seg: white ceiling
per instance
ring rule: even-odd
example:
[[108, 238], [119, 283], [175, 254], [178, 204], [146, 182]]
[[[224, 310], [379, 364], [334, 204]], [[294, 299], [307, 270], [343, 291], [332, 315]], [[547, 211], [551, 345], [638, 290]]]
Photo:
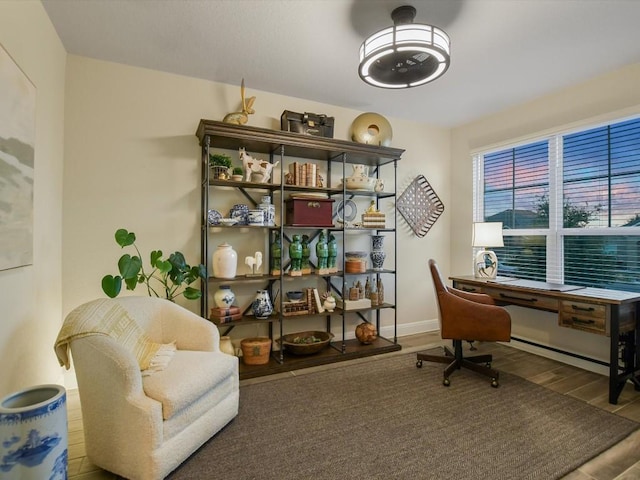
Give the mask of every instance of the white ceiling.
[[[632, 63], [640, 62], [640, 0], [151, 0], [42, 0], [45, 7], [68, 53], [236, 85], [245, 77], [248, 97], [259, 90], [448, 127], [460, 125]], [[390, 13], [396, 6], [411, 4], [417, 9], [416, 22], [437, 25], [451, 35], [452, 62], [447, 74], [432, 83], [402, 91], [381, 89], [364, 84], [357, 75], [358, 48], [366, 36], [392, 24]]]

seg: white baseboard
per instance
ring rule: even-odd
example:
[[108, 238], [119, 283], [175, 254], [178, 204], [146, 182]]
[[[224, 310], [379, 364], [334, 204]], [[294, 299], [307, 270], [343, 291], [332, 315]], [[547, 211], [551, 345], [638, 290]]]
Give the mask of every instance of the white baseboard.
[[[401, 337], [411, 335], [430, 332], [439, 330], [439, 323], [438, 319], [433, 319], [429, 320], [425, 320], [407, 323], [397, 323], [397, 337]], [[394, 325], [384, 325], [378, 335], [388, 339], [393, 339], [394, 335]], [[355, 329], [351, 331], [346, 332], [346, 338], [347, 340], [355, 338]], [[336, 331], [334, 339], [337, 340], [342, 340], [342, 336]]]

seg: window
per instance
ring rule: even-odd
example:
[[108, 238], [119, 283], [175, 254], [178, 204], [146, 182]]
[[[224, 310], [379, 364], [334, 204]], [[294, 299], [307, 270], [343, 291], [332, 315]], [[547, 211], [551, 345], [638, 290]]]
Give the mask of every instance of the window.
[[640, 118], [584, 130], [557, 134], [533, 142], [474, 155], [475, 187], [474, 217], [476, 221], [502, 221], [504, 226], [504, 247], [494, 249], [499, 259], [499, 275], [640, 292], [640, 180]]

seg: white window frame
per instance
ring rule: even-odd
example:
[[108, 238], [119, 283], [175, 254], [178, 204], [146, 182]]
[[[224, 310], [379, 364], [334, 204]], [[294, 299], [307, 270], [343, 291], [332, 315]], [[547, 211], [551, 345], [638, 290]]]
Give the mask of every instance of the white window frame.
[[[511, 229], [504, 231], [506, 236], [546, 236], [546, 281], [554, 283], [564, 283], [564, 253], [563, 249], [565, 236], [635, 236], [640, 237], [640, 228], [615, 227], [563, 228], [563, 137], [567, 135], [640, 118], [640, 115], [636, 114], [596, 123], [582, 125], [568, 129], [559, 130], [535, 137], [529, 137], [524, 140], [504, 144], [472, 153], [473, 173], [473, 222], [484, 222], [484, 156], [494, 153], [546, 140], [548, 144], [549, 160], [549, 228], [539, 229]], [[477, 249], [473, 249], [472, 254], [473, 259]]]

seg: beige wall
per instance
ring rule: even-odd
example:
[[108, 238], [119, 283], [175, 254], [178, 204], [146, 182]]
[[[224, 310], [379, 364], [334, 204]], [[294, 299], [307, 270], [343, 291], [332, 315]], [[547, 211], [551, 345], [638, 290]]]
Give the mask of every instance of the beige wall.
[[[472, 274], [471, 232], [472, 212], [472, 168], [471, 151], [489, 146], [534, 136], [557, 129], [616, 119], [622, 116], [640, 113], [640, 64], [635, 64], [556, 93], [482, 119], [472, 123], [452, 130], [451, 191], [456, 192], [455, 201], [451, 206], [451, 269], [447, 273]], [[558, 327], [555, 315], [514, 308], [514, 334], [527, 338], [605, 360], [609, 357], [607, 339], [594, 335]], [[583, 366], [593, 367], [592, 363]]]
[[[201, 118], [220, 120], [225, 114], [238, 108], [240, 98], [239, 87], [221, 84], [70, 55], [67, 61], [63, 243], [63, 311], [67, 313], [78, 304], [103, 295], [99, 281], [105, 273], [117, 273], [116, 262], [122, 252], [112, 239], [116, 229], [122, 227], [135, 231], [143, 255], [158, 247], [167, 253], [182, 250], [191, 264], [199, 261], [200, 149], [195, 132]], [[437, 317], [431, 289], [426, 276], [426, 259], [433, 254], [444, 259], [449, 257], [448, 218], [446, 213], [424, 239], [418, 239], [399, 222], [399, 279], [398, 318], [405, 334], [425, 330], [425, 321]], [[418, 173], [425, 174], [447, 206], [449, 197], [449, 130], [389, 118], [394, 130], [393, 146], [407, 150], [398, 168], [398, 182], [402, 190]], [[335, 138], [347, 139], [351, 122], [361, 112], [253, 90], [247, 78], [247, 96], [257, 96], [249, 125], [279, 129], [282, 110], [307, 111], [328, 114], [336, 118]], [[235, 330], [234, 335], [257, 334], [254, 330], [246, 332]], [[197, 312], [198, 302], [183, 302]]]
[[0, 272], [0, 300], [1, 310], [0, 333], [0, 363], [2, 367], [0, 378], [0, 397], [35, 384], [62, 382], [62, 373], [53, 352], [53, 344], [61, 323], [62, 282], [61, 269], [62, 176], [63, 168], [64, 76], [66, 54], [54, 29], [40, 2], [0, 2], [0, 42], [37, 88], [36, 121], [34, 219], [34, 265]]

